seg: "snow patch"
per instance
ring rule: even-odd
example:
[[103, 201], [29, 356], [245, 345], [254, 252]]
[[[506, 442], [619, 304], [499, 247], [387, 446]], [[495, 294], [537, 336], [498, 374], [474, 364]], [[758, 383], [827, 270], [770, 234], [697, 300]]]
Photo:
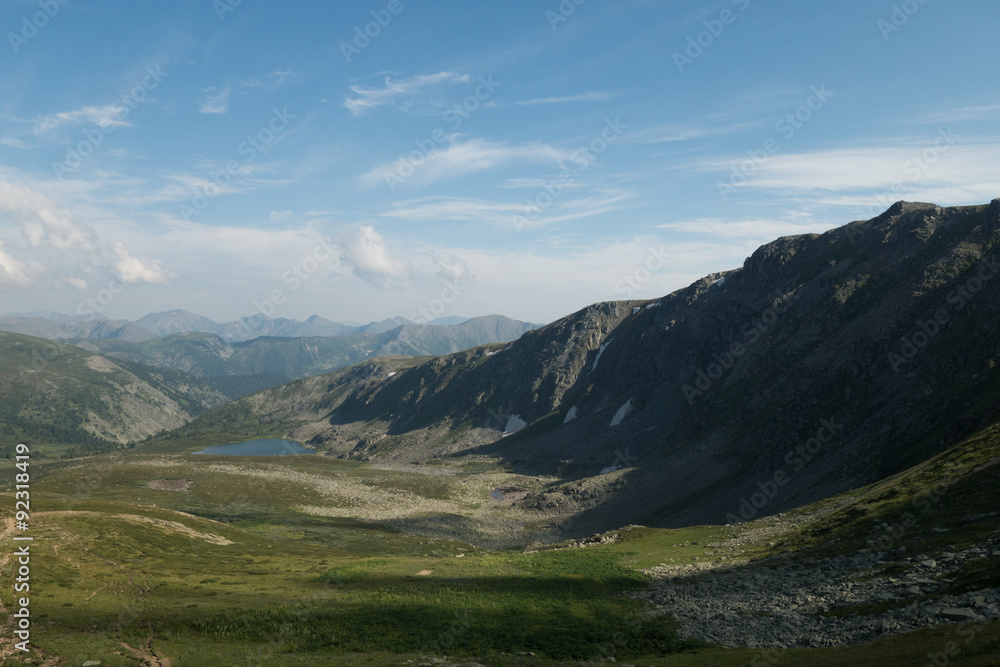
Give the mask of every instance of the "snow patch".
[[603, 475], [617, 471], [624, 467], [621, 465], [616, 465], [608, 467], [602, 469], [599, 474]]
[[572, 406], [566, 415], [563, 424], [566, 424], [574, 420], [578, 417], [578, 409], [576, 406]]
[[721, 286], [725, 283], [726, 278], [722, 277], [712, 282], [712, 285], [716, 285]]
[[398, 371], [394, 371], [387, 374], [387, 377], [390, 378], [394, 376], [398, 373]]
[[596, 370], [598, 363], [601, 357], [608, 346], [613, 339], [609, 339], [600, 346], [597, 354], [592, 365], [591, 373]]
[[649, 304], [645, 307], [647, 311], [648, 310], [661, 306], [663, 304], [660, 302], [656, 302], [654, 303]]
[[638, 306], [632, 308], [632, 315], [638, 314], [642, 309], [642, 307]]
[[633, 400], [629, 399], [625, 404], [621, 406], [610, 423], [611, 428], [618, 425], [634, 410]]
[[515, 433], [527, 426], [527, 422], [519, 418], [519, 415], [515, 414], [510, 416], [505, 426], [503, 435], [507, 435]]

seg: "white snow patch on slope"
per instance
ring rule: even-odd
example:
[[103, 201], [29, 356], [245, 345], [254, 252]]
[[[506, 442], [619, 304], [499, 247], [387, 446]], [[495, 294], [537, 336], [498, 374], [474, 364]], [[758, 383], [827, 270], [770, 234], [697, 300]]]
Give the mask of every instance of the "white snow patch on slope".
[[603, 475], [618, 471], [624, 467], [621, 465], [616, 465], [608, 467], [601, 470], [599, 474]]
[[504, 428], [504, 435], [513, 434], [527, 426], [527, 422], [523, 420], [517, 414], [510, 416]]
[[608, 346], [613, 339], [609, 339], [604, 343], [600, 346], [597, 354], [592, 365], [591, 373], [596, 370], [598, 363], [601, 357]]
[[563, 423], [566, 424], [572, 421], [578, 417], [579, 412], [577, 407], [573, 405], [567, 413]]
[[611, 428], [618, 425], [634, 410], [633, 400], [629, 399], [625, 404], [621, 406], [610, 423]]

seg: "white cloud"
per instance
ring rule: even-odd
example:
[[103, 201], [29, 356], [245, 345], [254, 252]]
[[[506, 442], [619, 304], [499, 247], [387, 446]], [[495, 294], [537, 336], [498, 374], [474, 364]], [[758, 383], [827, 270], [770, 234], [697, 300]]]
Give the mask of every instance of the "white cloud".
[[50, 247], [60, 250], [77, 250], [91, 251], [95, 249], [95, 234], [90, 228], [74, 221], [71, 215], [46, 196], [24, 187], [8, 182], [0, 181], [0, 214], [6, 214], [20, 224], [31, 246], [36, 247]]
[[503, 226], [533, 228], [555, 223], [601, 214], [615, 210], [633, 195], [625, 192], [602, 191], [593, 196], [573, 198], [564, 197], [553, 200], [548, 198], [552, 203], [540, 210], [527, 201], [509, 202], [500, 202], [476, 199], [447, 197], [437, 198], [423, 198], [400, 202], [381, 215], [388, 217], [415, 220], [443, 220], [497, 223]]
[[573, 160], [573, 151], [561, 149], [542, 143], [511, 145], [504, 143], [477, 139], [461, 142], [453, 135], [448, 146], [433, 150], [422, 156], [422, 161], [418, 164], [406, 157], [377, 166], [361, 176], [361, 184], [369, 188], [387, 184], [387, 175], [400, 179], [402, 174], [410, 174], [403, 182], [421, 185], [518, 162], [545, 163], [560, 167]]
[[[935, 136], [930, 136], [923, 142], [910, 141], [892, 146], [836, 149], [793, 154], [778, 154], [770, 157], [760, 169], [759, 174], [751, 176], [750, 182], [756, 186], [772, 189], [835, 191], [849, 189], [868, 189], [887, 185], [897, 181], [951, 182], [957, 183], [981, 180], [983, 173], [997, 173], [1000, 166], [1000, 144], [966, 145], [938, 146], [939, 150], [934, 149]], [[746, 161], [746, 155], [731, 160], [705, 163], [705, 170], [731, 171], [732, 167]], [[932, 151], [924, 157], [924, 150]]]
[[291, 218], [294, 214], [294, 212], [290, 210], [286, 210], [282, 211], [271, 211], [269, 214], [269, 221], [274, 222], [282, 222]]
[[351, 86], [350, 90], [355, 95], [345, 97], [344, 106], [356, 115], [361, 115], [377, 107], [392, 103], [397, 96], [409, 96], [416, 95], [429, 86], [444, 83], [468, 82], [471, 78], [468, 74], [461, 75], [445, 71], [434, 74], [415, 76], [394, 81], [386, 77], [384, 87], [376, 88], [365, 88], [361, 86]]
[[0, 137], [0, 145], [26, 150], [31, 150], [33, 146], [15, 137]]
[[338, 240], [341, 250], [341, 259], [359, 278], [378, 287], [386, 288], [406, 286], [410, 281], [412, 268], [409, 262], [393, 253], [388, 247], [385, 240], [372, 226], [362, 225], [356, 230], [352, 230], [341, 235]]
[[130, 284], [135, 283], [143, 283], [164, 284], [168, 282], [167, 277], [157, 260], [141, 260], [132, 256], [122, 242], [117, 242], [113, 249], [118, 258], [114, 265], [123, 282]]
[[72, 277], [68, 277], [60, 280], [55, 281], [54, 285], [58, 288], [64, 285], [68, 286], [80, 291], [85, 291], [88, 287], [88, 283], [84, 279]]
[[455, 254], [441, 255], [432, 252], [431, 257], [434, 263], [439, 267], [438, 276], [444, 279], [455, 281], [465, 280], [471, 278], [470, 271], [467, 263]]
[[589, 92], [581, 94], [568, 96], [537, 98], [515, 102], [516, 105], [526, 106], [564, 103], [583, 102], [599, 102], [611, 100], [618, 96], [618, 93], [596, 92]]
[[89, 106], [73, 111], [41, 116], [33, 120], [33, 129], [36, 135], [46, 134], [64, 125], [78, 126], [89, 123], [95, 124], [105, 129], [114, 127], [133, 126], [125, 120], [128, 114], [128, 108], [118, 105], [107, 105], [105, 106]]
[[227, 85], [223, 88], [219, 89], [213, 86], [203, 90], [206, 95], [199, 104], [199, 112], [205, 114], [223, 114], [227, 112], [229, 108], [229, 99], [231, 92], [231, 87]]
[[0, 284], [9, 283], [24, 287], [29, 286], [32, 282], [32, 274], [39, 268], [37, 265], [33, 266], [17, 260], [4, 250], [3, 243], [4, 242], [0, 241]]
[[653, 228], [710, 236], [715, 238], [756, 239], [763, 244], [783, 236], [813, 233], [822, 233], [832, 228], [829, 223], [808, 221], [804, 223], [782, 220], [760, 219], [729, 220], [700, 218], [684, 221], [657, 225]]
[[241, 82], [240, 86], [246, 88], [256, 88], [269, 91], [282, 87], [286, 82], [295, 78], [297, 73], [290, 69], [288, 70], [276, 70], [265, 76], [263, 81], [257, 78], [250, 79], [246, 81]]

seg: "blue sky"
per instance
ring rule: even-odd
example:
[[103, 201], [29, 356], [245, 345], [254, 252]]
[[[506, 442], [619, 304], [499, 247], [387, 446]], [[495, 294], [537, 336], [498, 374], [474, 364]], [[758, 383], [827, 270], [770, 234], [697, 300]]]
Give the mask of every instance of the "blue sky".
[[819, 232], [879, 213], [899, 198], [949, 205], [984, 203], [1000, 196], [1000, 58], [995, 35], [1000, 9], [996, 0], [810, 3], [776, 0], [657, 1], [542, 0], [502, 2], [178, 0], [163, 4], [87, 0], [0, 0], [0, 312], [48, 310], [72, 313], [96, 306], [109, 317], [137, 318], [148, 312], [184, 307], [222, 322], [260, 310], [274, 316], [363, 322], [392, 316], [501, 314], [542, 323], [601, 300], [660, 297], [709, 273], [738, 267], [757, 246], [786, 234]]

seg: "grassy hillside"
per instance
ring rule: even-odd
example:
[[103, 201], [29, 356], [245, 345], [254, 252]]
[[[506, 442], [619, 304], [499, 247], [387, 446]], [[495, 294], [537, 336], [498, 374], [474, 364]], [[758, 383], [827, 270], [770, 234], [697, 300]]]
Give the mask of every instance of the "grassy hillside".
[[93, 355], [69, 345], [16, 334], [0, 333], [0, 431], [5, 447], [16, 441], [78, 446], [89, 452], [140, 440], [161, 432], [178, 428], [209, 408], [225, 402], [225, 396], [191, 378], [175, 375], [148, 373], [139, 367], [133, 372], [105, 358]]

